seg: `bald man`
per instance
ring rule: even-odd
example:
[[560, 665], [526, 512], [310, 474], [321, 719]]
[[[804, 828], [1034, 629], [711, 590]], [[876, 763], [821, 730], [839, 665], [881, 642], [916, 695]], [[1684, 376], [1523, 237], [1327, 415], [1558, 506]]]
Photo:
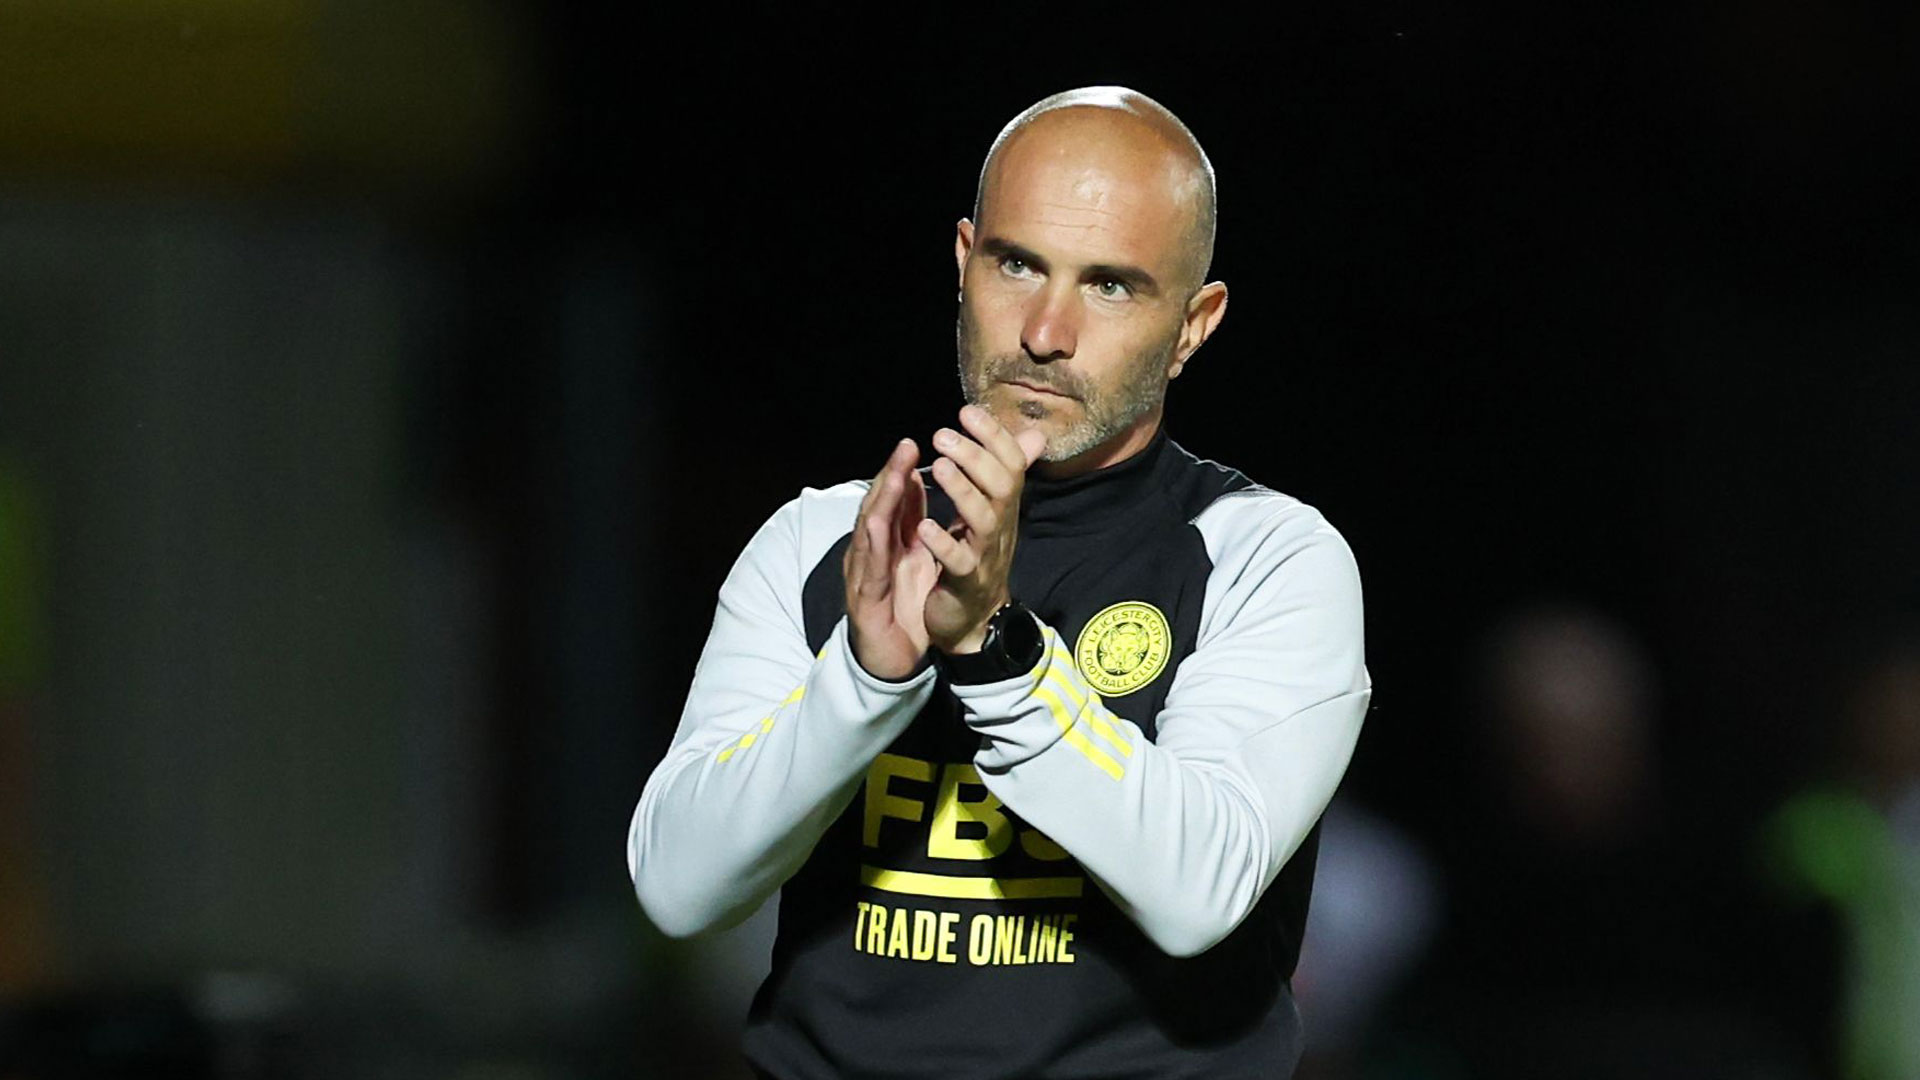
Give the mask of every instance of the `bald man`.
[[1204, 152], [1177, 117], [1136, 91], [1102, 86], [1052, 96], [1017, 116], [990, 147], [971, 218], [957, 223], [959, 371], [966, 407], [932, 438], [931, 465], [903, 438], [873, 480], [802, 492], [762, 526], [730, 573], [670, 751], [646, 784], [629, 831], [628, 863], [642, 907], [667, 934], [690, 935], [736, 923], [780, 891], [774, 964], [751, 1009], [745, 1051], [768, 1077], [1272, 1077], [1289, 1075], [1300, 1052], [1300, 1026], [1289, 988], [1307, 905], [1318, 819], [1348, 763], [1368, 700], [1358, 574], [1348, 546], [1316, 510], [1170, 442], [1162, 427], [1166, 389], [1222, 321], [1228, 290], [1206, 279], [1214, 240], [1214, 175]]

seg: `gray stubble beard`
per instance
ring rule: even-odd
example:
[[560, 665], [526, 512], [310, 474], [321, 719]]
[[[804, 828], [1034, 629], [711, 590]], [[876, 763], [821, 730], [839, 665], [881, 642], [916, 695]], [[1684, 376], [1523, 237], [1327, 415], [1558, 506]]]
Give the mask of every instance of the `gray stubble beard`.
[[[1115, 437], [1164, 402], [1168, 366], [1179, 339], [1178, 328], [1160, 345], [1130, 359], [1125, 380], [1113, 395], [1097, 390], [1071, 370], [1048, 363], [1034, 362], [1022, 352], [988, 357], [970, 371], [972, 333], [964, 301], [956, 321], [956, 347], [961, 388], [966, 402], [983, 406], [987, 391], [996, 383], [1015, 378], [1060, 391], [1081, 402], [1081, 415], [1056, 436], [1050, 436], [1039, 460], [1057, 463], [1075, 458]], [[1055, 410], [1039, 400], [1019, 401], [1017, 411], [1028, 420], [1039, 422], [1048, 419]]]

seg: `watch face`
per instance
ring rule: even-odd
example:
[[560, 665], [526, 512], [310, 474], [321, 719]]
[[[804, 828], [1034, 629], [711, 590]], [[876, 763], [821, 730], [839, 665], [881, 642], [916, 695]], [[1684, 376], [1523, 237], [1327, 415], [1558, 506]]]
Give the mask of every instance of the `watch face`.
[[1037, 620], [1030, 610], [1016, 603], [1004, 608], [995, 619], [1000, 623], [997, 635], [999, 649], [1009, 662], [1023, 669], [1038, 662], [1042, 639]]
[[974, 684], [998, 681], [1027, 673], [1041, 660], [1045, 641], [1036, 617], [1023, 606], [1012, 604], [998, 610], [989, 622], [985, 639], [977, 653], [956, 655], [942, 654], [941, 662], [953, 683]]

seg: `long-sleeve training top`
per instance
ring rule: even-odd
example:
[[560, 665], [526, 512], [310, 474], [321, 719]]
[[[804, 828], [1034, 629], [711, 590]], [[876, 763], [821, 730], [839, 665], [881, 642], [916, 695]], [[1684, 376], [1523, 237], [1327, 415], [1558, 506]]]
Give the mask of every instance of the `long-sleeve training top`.
[[[764, 523], [728, 574], [675, 738], [646, 786], [631, 823], [627, 858], [641, 906], [666, 933], [683, 936], [736, 923], [781, 890], [772, 972], [753, 1003], [744, 1049], [755, 1066], [772, 1077], [1284, 1077], [1299, 1055], [1299, 1021], [1288, 986], [1305, 918], [1319, 818], [1349, 761], [1369, 699], [1359, 577], [1348, 545], [1314, 508], [1186, 451], [1163, 435], [1127, 462], [1068, 480], [1027, 479], [1010, 589], [1043, 622], [1044, 656], [1033, 670], [998, 683], [950, 686], [936, 666], [897, 684], [869, 676], [849, 648], [841, 564], [866, 483], [806, 491]], [[951, 521], [952, 505], [931, 485], [929, 515]]]

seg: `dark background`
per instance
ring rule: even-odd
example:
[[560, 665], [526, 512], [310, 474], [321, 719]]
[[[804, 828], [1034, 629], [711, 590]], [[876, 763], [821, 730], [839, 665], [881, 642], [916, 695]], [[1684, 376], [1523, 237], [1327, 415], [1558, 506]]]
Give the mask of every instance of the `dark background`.
[[[627, 815], [672, 730], [722, 575], [756, 526], [799, 489], [871, 474], [895, 438], [924, 438], [955, 410], [952, 231], [998, 127], [1041, 95], [1088, 82], [1134, 85], [1186, 119], [1217, 167], [1227, 321], [1170, 394], [1172, 437], [1318, 507], [1346, 534], [1364, 573], [1375, 706], [1342, 792], [1422, 867], [1424, 928], [1366, 1000], [1365, 1039], [1308, 1064], [1325, 1075], [1519, 1075], [1515, 1045], [1607, 1075], [1652, 1075], [1587, 1054], [1622, 1008], [1671, 1063], [1698, 1053], [1739, 1075], [1837, 1075], [1850, 999], [1846, 916], [1779, 883], [1767, 822], [1798, 791], [1845, 776], [1855, 687], [1911, 630], [1920, 595], [1916, 29], [1914, 14], [1792, 2], [1546, 12], [1526, 5], [1294, 15], [1238, 24], [1198, 10], [974, 13], [889, 24], [717, 9], [664, 18], [616, 4], [333, 3], [9, 4], [0, 17], [0, 916], [0, 1075], [731, 1075], [730, 1040], [758, 945], [663, 943], [633, 905], [621, 856]], [[1630, 658], [1639, 812], [1604, 842], [1570, 841], [1503, 792], [1523, 765], [1502, 756], [1501, 649], [1575, 626]]]

